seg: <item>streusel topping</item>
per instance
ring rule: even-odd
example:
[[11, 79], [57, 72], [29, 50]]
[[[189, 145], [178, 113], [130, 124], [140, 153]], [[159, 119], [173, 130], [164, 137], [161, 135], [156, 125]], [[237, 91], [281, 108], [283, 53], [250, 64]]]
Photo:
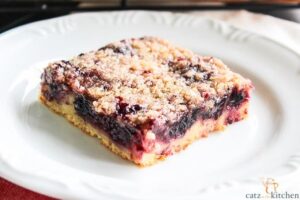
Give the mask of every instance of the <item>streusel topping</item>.
[[228, 95], [232, 89], [238, 85], [242, 86], [246, 84], [249, 85], [249, 80], [243, 78], [239, 75], [230, 71], [228, 67], [218, 59], [210, 57], [202, 57], [186, 49], [177, 47], [164, 40], [153, 37], [142, 37], [144, 38], [122, 40], [118, 42], [112, 43], [96, 51], [92, 51], [78, 56], [68, 61], [62, 61], [51, 63], [45, 71], [44, 78], [46, 82], [54, 82], [62, 83], [76, 93], [88, 95], [93, 101], [93, 105], [97, 113], [102, 113], [106, 115], [115, 115], [123, 117], [130, 123], [137, 124], [141, 124], [153, 119], [159, 119], [165, 122], [173, 122], [179, 119], [182, 114], [199, 107], [205, 110], [211, 110], [215, 104], [219, 102], [224, 95]]

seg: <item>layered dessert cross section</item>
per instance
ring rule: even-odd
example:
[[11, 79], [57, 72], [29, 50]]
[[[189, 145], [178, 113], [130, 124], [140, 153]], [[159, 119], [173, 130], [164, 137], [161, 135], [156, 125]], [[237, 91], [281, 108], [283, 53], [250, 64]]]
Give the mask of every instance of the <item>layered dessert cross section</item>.
[[69, 121], [87, 133], [98, 138], [109, 149], [120, 156], [142, 166], [150, 165], [171, 155], [183, 149], [196, 140], [202, 137], [206, 137], [211, 132], [224, 129], [228, 125], [243, 119], [248, 115], [250, 92], [253, 87], [251, 81], [232, 71], [219, 59], [207, 56], [201, 56], [189, 50], [175, 46], [165, 40], [154, 37], [143, 37], [141, 38], [131, 38], [111, 43], [97, 50], [81, 54], [67, 61], [63, 60], [51, 63], [45, 68], [42, 75], [40, 100], [50, 109], [63, 116]]

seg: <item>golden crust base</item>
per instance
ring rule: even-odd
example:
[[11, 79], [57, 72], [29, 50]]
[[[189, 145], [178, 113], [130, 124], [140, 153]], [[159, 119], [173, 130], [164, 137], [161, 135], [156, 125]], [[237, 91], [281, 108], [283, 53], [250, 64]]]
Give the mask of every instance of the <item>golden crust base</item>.
[[[74, 108], [72, 104], [69, 105], [65, 104], [59, 104], [53, 101], [47, 101], [43, 95], [40, 95], [40, 99], [43, 104], [51, 110], [60, 115], [64, 117], [71, 123], [75, 126], [79, 128], [84, 132], [89, 135], [97, 137], [103, 145], [116, 154], [120, 156], [125, 159], [133, 162], [139, 166], [149, 166], [155, 164], [158, 160], [163, 160], [169, 156], [165, 155], [160, 155], [153, 153], [144, 153], [141, 159], [135, 159], [131, 152], [124, 148], [122, 148], [113, 143], [107, 135], [102, 131], [93, 127], [76, 114]], [[213, 131], [222, 130], [225, 128], [225, 121], [227, 117], [228, 113], [224, 112], [218, 120], [200, 120], [194, 123], [194, 124], [186, 133], [182, 138], [174, 140], [169, 144], [169, 148], [171, 152], [178, 152], [184, 149], [188, 146], [194, 141], [206, 136]], [[247, 115], [248, 103], [245, 103], [238, 111], [241, 119], [244, 119]]]

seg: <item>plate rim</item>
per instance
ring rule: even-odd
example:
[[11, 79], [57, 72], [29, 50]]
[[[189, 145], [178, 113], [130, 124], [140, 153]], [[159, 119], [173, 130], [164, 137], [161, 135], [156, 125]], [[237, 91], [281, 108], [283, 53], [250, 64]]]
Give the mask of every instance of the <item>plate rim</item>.
[[[291, 48], [284, 45], [272, 39], [262, 35], [240, 28], [234, 26], [220, 20], [213, 19], [206, 17], [202, 17], [181, 13], [164, 12], [152, 11], [115, 11], [111, 12], [92, 12], [74, 13], [70, 14], [49, 19], [36, 21], [11, 29], [0, 34], [0, 43], [5, 39], [9, 39], [9, 37], [15, 34], [22, 33], [20, 32], [24, 31], [32, 26], [39, 26], [50, 22], [54, 23], [61, 19], [61, 20], [75, 16], [84, 15], [111, 15], [113, 14], [118, 15], [121, 13], [145, 13], [149, 14], [149, 13], [157, 15], [167, 14], [171, 16], [175, 16], [181, 17], [188, 16], [194, 19], [198, 19], [207, 20], [227, 27], [234, 31], [241, 31], [250, 35], [252, 35], [258, 38], [271, 43], [291, 53], [300, 59], [300, 54]], [[42, 189], [38, 187], [34, 184], [32, 184], [28, 181], [24, 180], [23, 177], [17, 178], [13, 175], [13, 171], [9, 176], [8, 173], [4, 173], [5, 170], [0, 170], [0, 175], [11, 182], [36, 192], [51, 196], [61, 197], [62, 194], [58, 193], [53, 195], [53, 191], [47, 191], [47, 189]], [[0, 169], [6, 168], [5, 167], [1, 167], [4, 162], [0, 156]], [[70, 198], [65, 193], [63, 198]], [[297, 156], [298, 154], [299, 152], [297, 152]], [[299, 68], [300, 70], [300, 65]]]

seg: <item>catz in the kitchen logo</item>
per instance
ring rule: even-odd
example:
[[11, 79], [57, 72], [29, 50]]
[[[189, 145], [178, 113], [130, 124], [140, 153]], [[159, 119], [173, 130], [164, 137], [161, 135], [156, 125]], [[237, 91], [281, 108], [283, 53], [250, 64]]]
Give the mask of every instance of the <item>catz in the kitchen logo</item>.
[[264, 190], [262, 193], [247, 193], [245, 197], [248, 199], [300, 199], [300, 194], [298, 193], [290, 193], [286, 191], [284, 192], [280, 192], [279, 189], [279, 183], [273, 178], [264, 178], [261, 180]]

